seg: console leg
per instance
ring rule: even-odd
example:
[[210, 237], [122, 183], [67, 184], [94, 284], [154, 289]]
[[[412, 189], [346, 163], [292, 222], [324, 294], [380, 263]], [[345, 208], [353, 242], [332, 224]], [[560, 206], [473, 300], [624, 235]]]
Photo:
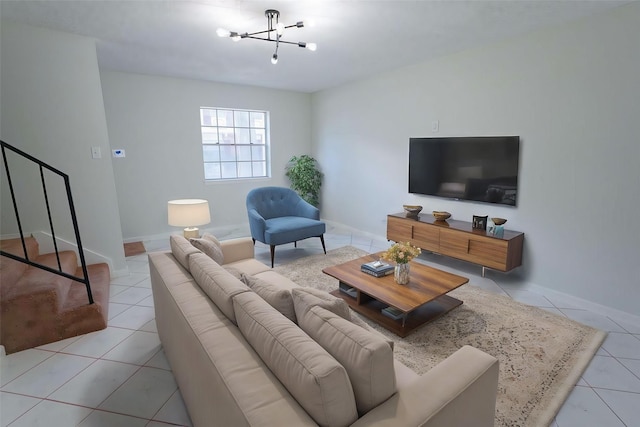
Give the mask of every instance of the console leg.
[[482, 276], [484, 279], [485, 275], [486, 267], [482, 266]]

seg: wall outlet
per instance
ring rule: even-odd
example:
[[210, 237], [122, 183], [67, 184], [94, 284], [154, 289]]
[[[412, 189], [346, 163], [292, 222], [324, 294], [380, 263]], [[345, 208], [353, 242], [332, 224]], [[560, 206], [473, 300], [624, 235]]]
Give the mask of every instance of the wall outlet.
[[113, 151], [112, 149], [113, 157], [116, 158], [122, 158], [126, 157], [124, 149], [114, 149]]

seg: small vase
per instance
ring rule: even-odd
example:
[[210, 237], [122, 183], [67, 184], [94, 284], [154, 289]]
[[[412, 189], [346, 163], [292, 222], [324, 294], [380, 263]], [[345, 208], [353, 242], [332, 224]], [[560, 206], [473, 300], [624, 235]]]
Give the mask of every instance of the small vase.
[[410, 269], [409, 263], [399, 263], [395, 265], [394, 274], [394, 278], [396, 282], [401, 285], [405, 285], [409, 283]]

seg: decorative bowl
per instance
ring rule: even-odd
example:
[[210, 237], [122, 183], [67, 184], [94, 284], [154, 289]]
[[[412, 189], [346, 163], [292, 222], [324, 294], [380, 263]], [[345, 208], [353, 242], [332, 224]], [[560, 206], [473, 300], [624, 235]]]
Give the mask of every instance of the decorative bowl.
[[507, 220], [503, 218], [491, 218], [492, 222], [496, 225], [502, 225], [507, 222]]
[[433, 211], [432, 213], [435, 219], [439, 221], [444, 221], [452, 216], [451, 215], [449, 212], [443, 211]]
[[417, 216], [423, 208], [422, 206], [416, 205], [403, 205], [403, 207], [407, 215], [412, 216]]

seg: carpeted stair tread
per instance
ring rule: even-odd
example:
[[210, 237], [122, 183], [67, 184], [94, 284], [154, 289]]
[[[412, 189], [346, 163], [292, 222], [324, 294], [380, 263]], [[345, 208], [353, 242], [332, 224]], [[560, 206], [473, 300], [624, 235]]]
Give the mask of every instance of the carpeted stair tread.
[[[71, 286], [72, 280], [44, 270], [31, 266], [29, 266], [24, 273], [15, 283], [3, 282], [2, 291], [2, 300], [8, 300], [24, 294], [28, 294], [50, 289], [54, 290], [56, 294], [58, 307], [62, 307], [66, 300]], [[72, 251], [64, 251], [59, 253], [61, 267], [63, 272], [74, 275], [77, 269], [77, 255]], [[55, 254], [45, 254], [37, 257], [35, 262], [58, 270], [58, 266]]]
[[[0, 260], [0, 277], [2, 278], [3, 288], [2, 292], [4, 292], [4, 287], [8, 284], [13, 284], [24, 274], [29, 265], [1, 255]], [[20, 238], [0, 240], [0, 249], [5, 252], [24, 258], [24, 251]], [[25, 239], [25, 244], [30, 260], [35, 260], [39, 254], [39, 246], [35, 238], [29, 237]]]
[[[109, 266], [105, 263], [87, 265], [87, 268], [92, 294], [95, 303], [99, 303], [103, 308], [106, 323], [108, 305], [110, 281]], [[70, 286], [68, 297], [61, 311], [66, 311], [88, 304], [88, 297], [85, 284], [80, 282], [75, 282]], [[78, 278], [83, 276], [82, 268], [79, 266], [75, 274]]]

